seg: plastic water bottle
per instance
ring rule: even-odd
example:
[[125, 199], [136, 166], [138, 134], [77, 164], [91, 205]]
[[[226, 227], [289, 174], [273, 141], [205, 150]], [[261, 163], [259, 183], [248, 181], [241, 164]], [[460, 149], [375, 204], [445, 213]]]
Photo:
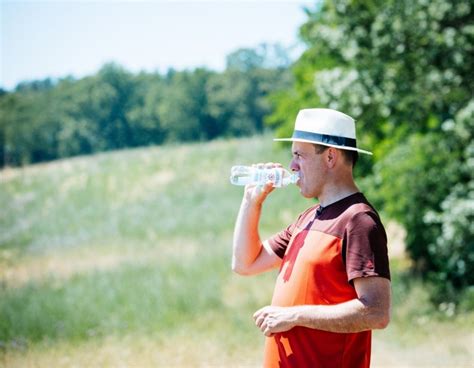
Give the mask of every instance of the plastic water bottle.
[[250, 184], [255, 185], [264, 185], [269, 181], [273, 182], [273, 187], [281, 187], [289, 185], [291, 183], [295, 184], [299, 179], [299, 173], [291, 173], [287, 170], [281, 167], [267, 168], [259, 168], [239, 165], [231, 167], [231, 173], [230, 180], [232, 184], [241, 186]]

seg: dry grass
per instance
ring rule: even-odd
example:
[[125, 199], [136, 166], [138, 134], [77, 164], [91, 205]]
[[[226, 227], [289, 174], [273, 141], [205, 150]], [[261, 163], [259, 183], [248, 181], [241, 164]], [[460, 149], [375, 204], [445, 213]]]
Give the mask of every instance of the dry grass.
[[[2, 357], [5, 367], [17, 368], [56, 367], [144, 367], [260, 367], [263, 339], [257, 338], [252, 341], [246, 340], [238, 341], [228, 338], [232, 331], [209, 332], [204, 329], [200, 331], [183, 329], [165, 337], [133, 335], [121, 336], [109, 336], [103, 339], [93, 340], [78, 344], [64, 343], [49, 344], [45, 343], [37, 345], [24, 351], [10, 351]], [[472, 350], [473, 332], [455, 330], [443, 326], [434, 327], [434, 332], [422, 340], [408, 345], [402, 344], [391, 336], [394, 332], [391, 328], [374, 333], [372, 368], [413, 368], [420, 367], [471, 368], [474, 361]], [[437, 335], [441, 332], [442, 336]]]
[[2, 360], [6, 367], [15, 368], [58, 367], [109, 367], [113, 368], [120, 367], [211, 367], [258, 367], [261, 356], [261, 348], [257, 346], [252, 346], [243, 341], [240, 346], [228, 346], [227, 332], [223, 331], [221, 335], [216, 334], [212, 336], [181, 331], [163, 340], [155, 337], [134, 336], [134, 335], [118, 337], [113, 336], [97, 341], [91, 341], [81, 344], [57, 344], [50, 346], [44, 345], [29, 349], [23, 353], [7, 353]]
[[474, 336], [471, 318], [464, 327], [461, 320], [454, 323], [431, 321], [422, 326], [414, 326], [417, 331], [410, 329], [402, 331], [397, 326], [389, 326], [386, 330], [374, 332], [373, 343], [372, 367], [414, 368], [419, 367], [460, 368], [472, 368], [474, 364]]
[[158, 263], [164, 259], [174, 256], [178, 253], [182, 259], [189, 259], [196, 256], [200, 245], [196, 239], [187, 239], [183, 238], [178, 240], [170, 240], [166, 242], [166, 246], [157, 241], [153, 246], [140, 244], [126, 244], [100, 245], [96, 244], [79, 247], [60, 249], [54, 249], [38, 254], [24, 256], [19, 259], [12, 260], [13, 252], [6, 250], [0, 253], [0, 284], [7, 288], [18, 288], [30, 283], [40, 283], [52, 279], [66, 281], [72, 277], [96, 271], [105, 272], [117, 268], [126, 263], [131, 264]]

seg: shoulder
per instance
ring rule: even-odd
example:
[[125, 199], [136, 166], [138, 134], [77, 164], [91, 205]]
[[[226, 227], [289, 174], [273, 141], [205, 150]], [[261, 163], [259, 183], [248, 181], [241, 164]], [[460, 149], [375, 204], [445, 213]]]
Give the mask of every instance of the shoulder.
[[347, 219], [346, 224], [346, 234], [373, 234], [378, 234], [378, 237], [386, 238], [385, 230], [383, 225], [378, 214], [374, 211], [370, 209], [365, 208], [361, 208], [361, 209], [350, 214]]
[[356, 211], [353, 211], [347, 219], [343, 238], [344, 240], [344, 244], [350, 245], [352, 250], [357, 249], [359, 251], [364, 248], [381, 249], [385, 251], [387, 243], [387, 237], [385, 229], [376, 211], [370, 208], [362, 206]]
[[341, 215], [341, 221], [343, 224], [345, 234], [352, 233], [352, 234], [371, 233], [377, 233], [382, 237], [386, 237], [385, 230], [379, 215], [375, 209], [365, 198], [361, 193], [354, 202], [349, 204]]
[[358, 195], [354, 196], [354, 201], [351, 203], [349, 203], [344, 212], [343, 216], [349, 225], [364, 225], [369, 226], [378, 225], [382, 225], [379, 214], [377, 212], [374, 207], [370, 204], [362, 193], [358, 193]]
[[362, 226], [367, 227], [378, 226], [382, 226], [382, 224], [379, 215], [372, 209], [361, 206], [360, 205], [360, 209], [355, 209], [347, 213], [347, 226]]

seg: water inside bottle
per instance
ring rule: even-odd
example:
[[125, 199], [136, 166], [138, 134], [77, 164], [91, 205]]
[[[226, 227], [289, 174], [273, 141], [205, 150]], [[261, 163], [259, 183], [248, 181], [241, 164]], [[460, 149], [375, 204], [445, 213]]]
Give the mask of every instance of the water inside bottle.
[[244, 166], [234, 166], [231, 170], [231, 174], [230, 179], [231, 183], [235, 185], [247, 185], [252, 183], [254, 178], [253, 177], [253, 171], [251, 168]]
[[231, 173], [230, 180], [232, 184], [237, 185], [249, 185], [247, 184], [263, 185], [269, 181], [273, 182], [273, 186], [278, 188], [281, 187], [286, 186], [291, 183], [296, 184], [299, 178], [299, 172], [292, 173], [280, 167], [266, 168], [258, 169], [254, 167], [238, 165], [231, 168]]

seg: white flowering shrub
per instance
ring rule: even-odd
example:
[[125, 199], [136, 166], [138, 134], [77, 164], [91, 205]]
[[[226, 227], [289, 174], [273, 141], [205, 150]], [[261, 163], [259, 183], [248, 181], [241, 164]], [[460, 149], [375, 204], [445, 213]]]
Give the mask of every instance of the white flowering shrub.
[[[415, 269], [438, 285], [433, 299], [450, 303], [461, 290], [474, 286], [473, 209], [474, 136], [474, 103], [472, 99], [474, 88], [474, 5], [471, 0], [392, 0], [381, 2], [342, 0], [327, 0], [308, 10], [308, 20], [301, 28], [300, 33], [308, 48], [294, 66], [295, 90], [281, 97], [275, 122], [281, 122], [287, 133], [293, 125], [296, 107], [329, 107], [343, 111], [356, 118], [359, 145], [370, 148], [375, 153], [373, 162], [362, 159], [357, 168], [358, 172], [373, 190], [368, 194], [387, 215], [398, 220], [407, 230], [406, 246]], [[291, 118], [285, 117], [288, 112], [292, 113]]]
[[455, 121], [451, 120], [443, 125], [446, 134], [450, 134], [455, 145], [461, 147], [462, 151], [460, 160], [450, 164], [458, 168], [459, 181], [452, 188], [449, 194], [441, 203], [441, 210], [437, 212], [431, 211], [426, 214], [424, 220], [427, 225], [434, 225], [440, 228], [439, 236], [431, 241], [428, 248], [429, 255], [432, 257], [435, 268], [429, 274], [440, 290], [440, 294], [454, 298], [457, 289], [474, 288], [474, 99], [469, 104], [457, 114]]

